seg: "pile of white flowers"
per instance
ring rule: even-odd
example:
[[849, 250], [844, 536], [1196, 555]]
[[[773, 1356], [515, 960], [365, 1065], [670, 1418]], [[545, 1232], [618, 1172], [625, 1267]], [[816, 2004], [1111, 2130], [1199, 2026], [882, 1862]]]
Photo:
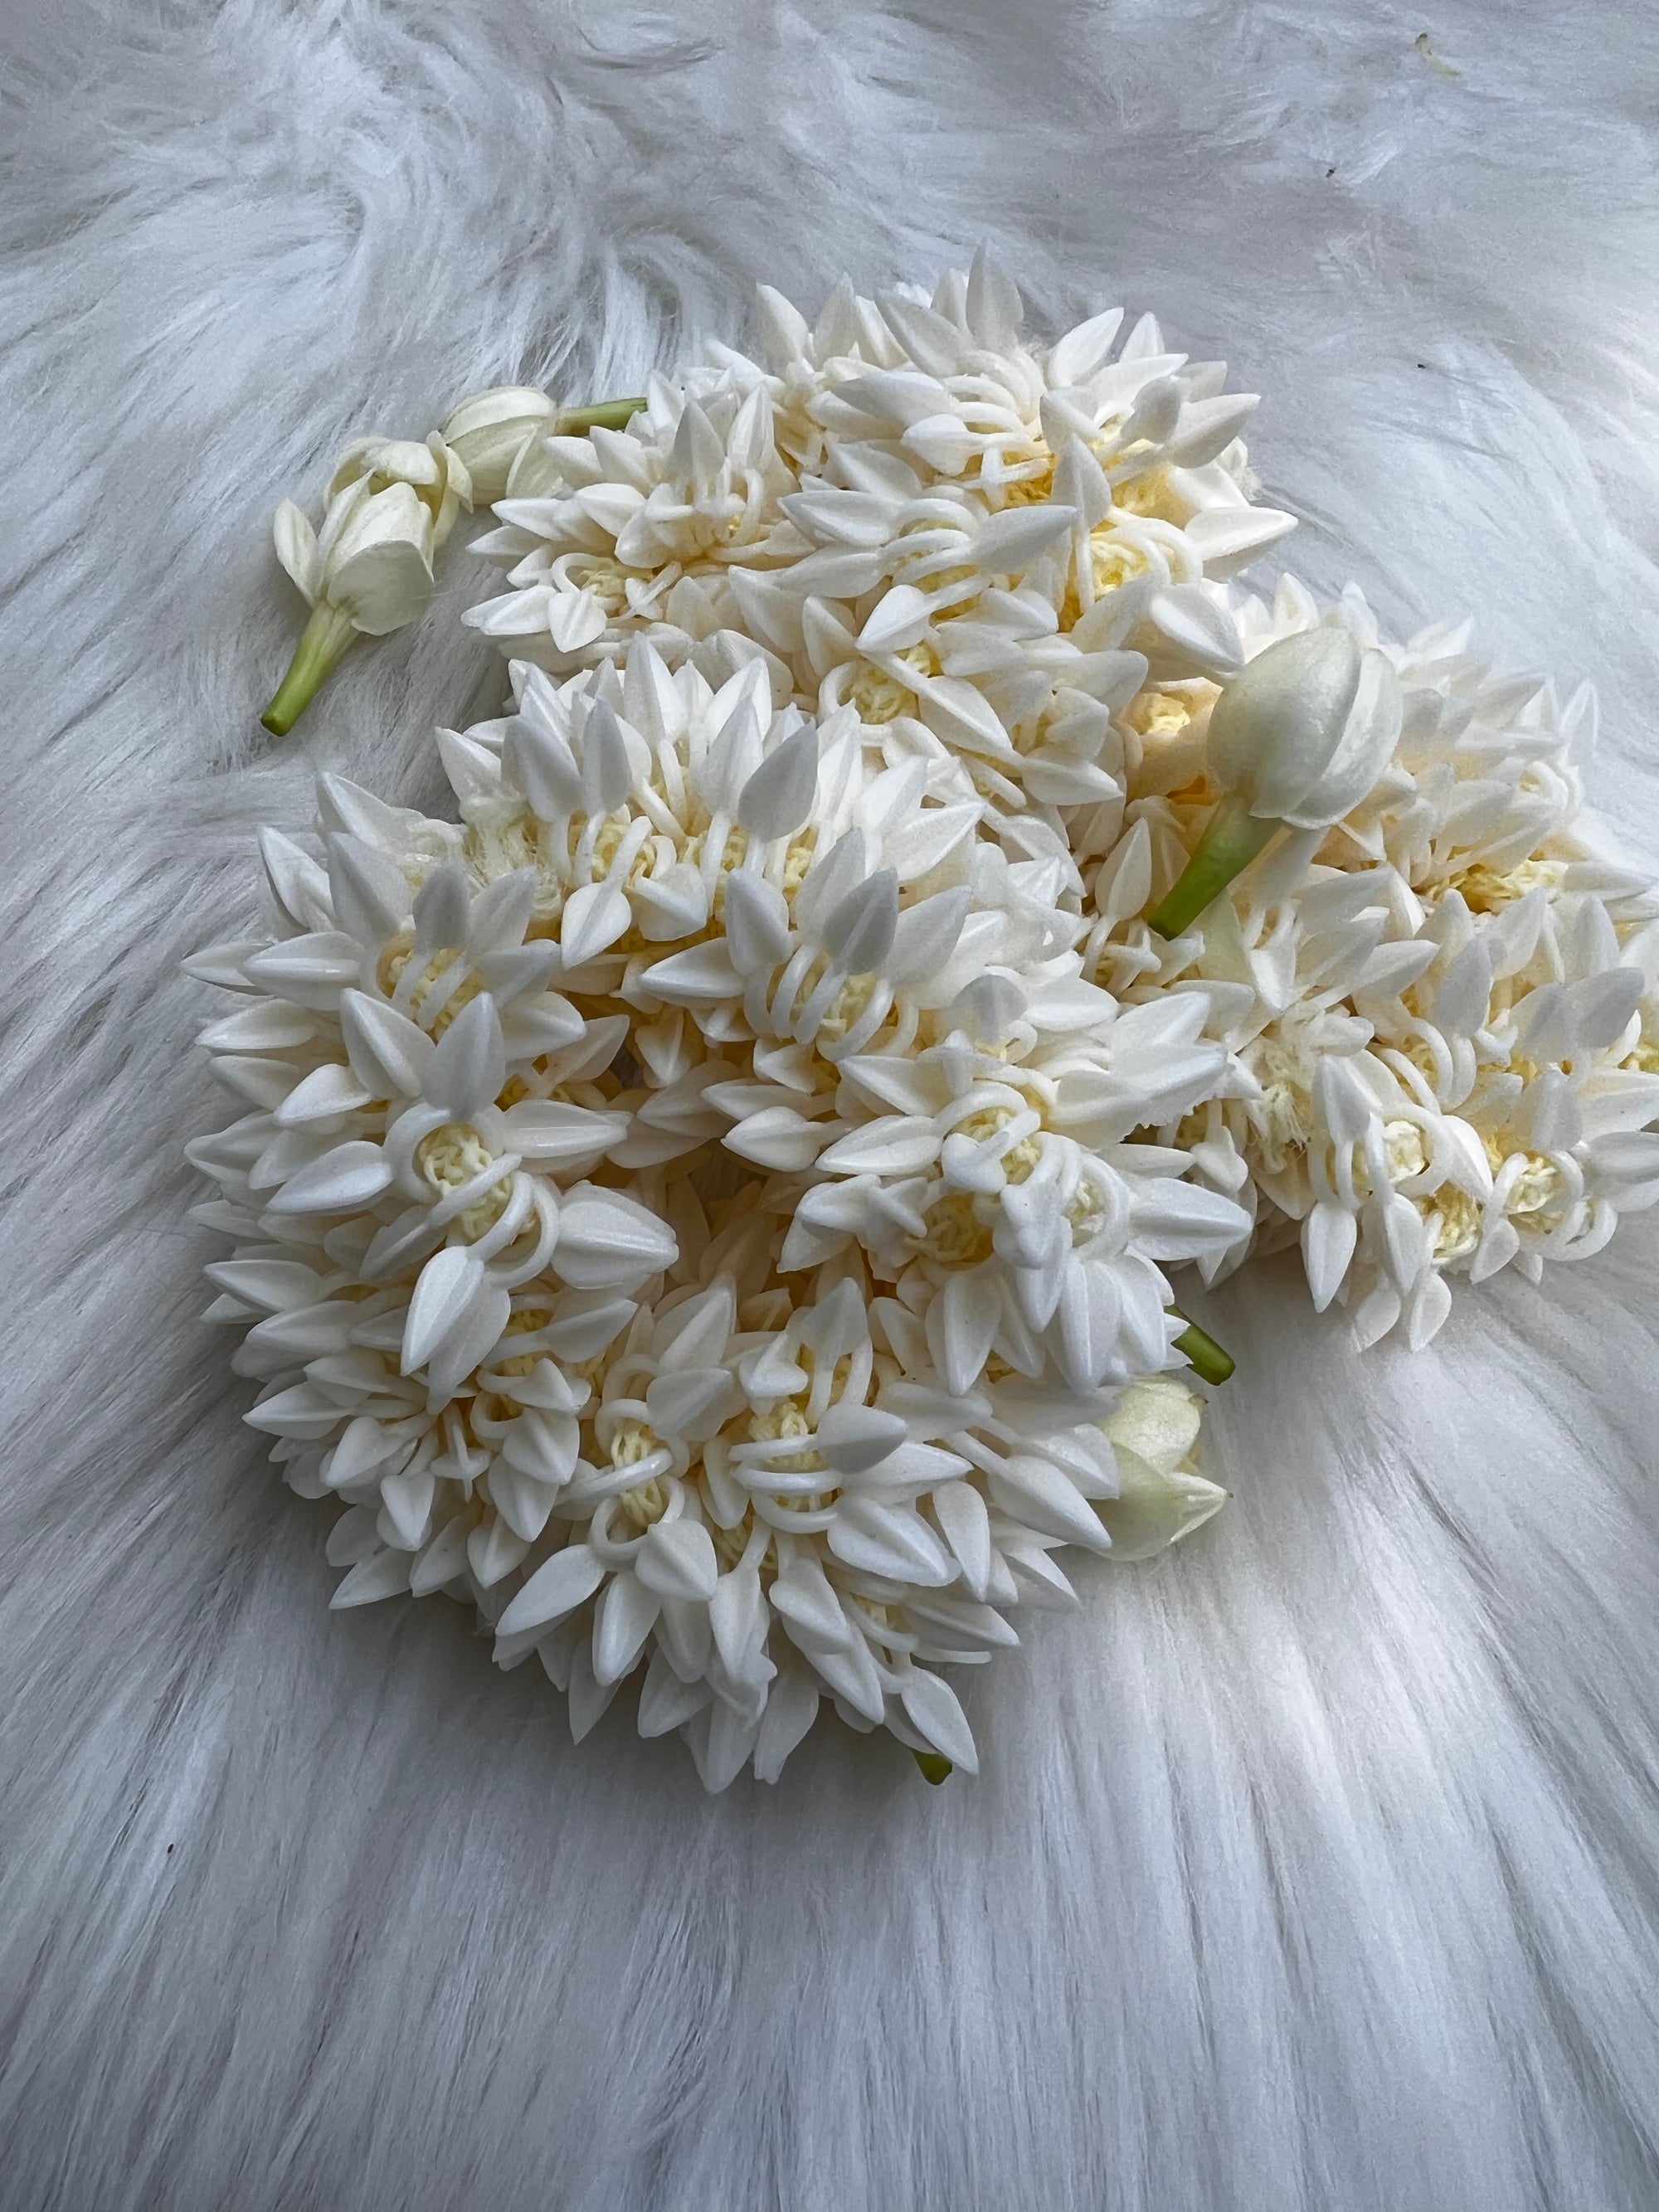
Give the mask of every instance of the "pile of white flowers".
[[1062, 1547], [1140, 1559], [1203, 1522], [1226, 1494], [1196, 1467], [1201, 1397], [1183, 1376], [1226, 1363], [1176, 1309], [1168, 1270], [1193, 1263], [1206, 1280], [1299, 1236], [1315, 1304], [1349, 1306], [1359, 1337], [1433, 1334], [1450, 1282], [1598, 1249], [1623, 1210], [1659, 1199], [1659, 903], [1583, 820], [1569, 752], [1590, 710], [1539, 682], [1494, 678], [1450, 630], [1389, 645], [1356, 594], [1325, 611], [1287, 581], [1267, 606], [1227, 580], [1292, 522], [1255, 502], [1239, 429], [1255, 401], [1112, 312], [1034, 349], [1013, 288], [984, 257], [933, 295], [834, 295], [814, 326], [766, 294], [764, 365], [726, 348], [643, 398], [568, 416], [533, 391], [483, 393], [422, 446], [380, 440], [346, 455], [320, 535], [286, 507], [278, 545], [314, 612], [273, 714], [289, 722], [350, 637], [415, 618], [458, 507], [493, 500], [507, 589], [467, 617], [509, 655], [510, 712], [439, 740], [459, 819], [428, 819], [325, 775], [312, 850], [266, 833], [272, 927], [191, 963], [239, 1001], [204, 1037], [243, 1113], [190, 1152], [220, 1191], [198, 1214], [234, 1243], [209, 1270], [289, 1484], [343, 1504], [329, 1540], [343, 1606], [440, 1589], [476, 1605], [506, 1667], [537, 1654], [581, 1735], [630, 1681], [642, 1735], [681, 1731], [708, 1787], [777, 1774], [826, 1701], [855, 1729], [889, 1729], [933, 1776], [976, 1765], [970, 1727], [945, 1673], [1016, 1642], [1012, 1611], [1073, 1601]]

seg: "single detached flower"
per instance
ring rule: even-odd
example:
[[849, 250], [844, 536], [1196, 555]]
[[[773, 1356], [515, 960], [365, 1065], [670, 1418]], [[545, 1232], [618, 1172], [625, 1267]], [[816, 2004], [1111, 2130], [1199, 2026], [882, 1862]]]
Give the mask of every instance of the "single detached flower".
[[1223, 793], [1197, 848], [1174, 888], [1151, 917], [1151, 927], [1166, 939], [1179, 937], [1281, 829], [1322, 830], [1340, 820], [1371, 791], [1392, 757], [1401, 733], [1402, 708], [1398, 681], [1384, 653], [1361, 648], [1348, 630], [1332, 626], [1282, 640], [1261, 654], [1224, 689], [1211, 713], [1206, 755], [1208, 775]]
[[318, 532], [295, 501], [283, 501], [274, 520], [277, 558], [313, 611], [283, 681], [261, 720], [276, 735], [286, 734], [356, 635], [382, 636], [417, 619], [429, 603], [434, 586], [433, 555], [450, 532], [460, 507], [471, 507], [472, 486], [465, 463], [435, 434], [424, 443], [383, 439], [356, 441], [344, 451], [331, 483], [324, 522]]

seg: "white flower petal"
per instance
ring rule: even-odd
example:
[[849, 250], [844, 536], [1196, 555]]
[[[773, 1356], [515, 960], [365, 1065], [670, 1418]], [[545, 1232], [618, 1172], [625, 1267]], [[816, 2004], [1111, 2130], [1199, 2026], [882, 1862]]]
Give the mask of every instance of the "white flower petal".
[[410, 1300], [402, 1344], [401, 1369], [407, 1375], [425, 1365], [448, 1335], [459, 1326], [485, 1282], [484, 1266], [469, 1249], [460, 1246], [443, 1249], [425, 1263]]
[[1340, 1290], [1353, 1254], [1358, 1231], [1355, 1214], [1329, 1201], [1319, 1201], [1310, 1210], [1301, 1225], [1301, 1245], [1314, 1310], [1323, 1312]]
[[977, 1753], [970, 1727], [955, 1693], [939, 1676], [918, 1667], [906, 1671], [900, 1689], [901, 1702], [910, 1722], [934, 1748], [963, 1772], [972, 1775], [978, 1773]]
[[459, 1122], [470, 1122], [498, 1097], [506, 1082], [506, 1056], [500, 1019], [492, 999], [484, 994], [465, 1006], [437, 1043], [426, 1068], [422, 1086], [424, 1097]]
[[330, 1063], [316, 1068], [295, 1085], [273, 1112], [277, 1126], [287, 1128], [319, 1121], [330, 1121], [368, 1104], [373, 1095], [349, 1067]]
[[267, 1201], [269, 1212], [281, 1215], [350, 1212], [369, 1203], [392, 1184], [392, 1171], [379, 1146], [364, 1140], [352, 1140], [334, 1147], [300, 1170]]
[[944, 1484], [932, 1493], [932, 1509], [951, 1552], [961, 1569], [963, 1580], [976, 1599], [984, 1600], [989, 1588], [991, 1571], [991, 1541], [988, 1513], [983, 1497], [970, 1483], [960, 1481]]
[[889, 1115], [871, 1121], [836, 1142], [817, 1156], [819, 1166], [828, 1171], [845, 1175], [866, 1174], [900, 1176], [917, 1173], [938, 1158], [940, 1140], [938, 1129], [931, 1119]]
[[705, 1603], [713, 1597], [719, 1580], [719, 1567], [714, 1545], [706, 1527], [684, 1518], [672, 1522], [659, 1522], [648, 1528], [635, 1561], [635, 1572], [641, 1584], [660, 1598]]
[[567, 900], [561, 921], [560, 942], [567, 969], [578, 969], [611, 947], [632, 926], [633, 914], [629, 899], [620, 889], [606, 880], [580, 886]]
[[497, 1635], [505, 1636], [552, 1625], [583, 1602], [598, 1589], [607, 1573], [605, 1566], [587, 1546], [578, 1543], [567, 1547], [536, 1569], [505, 1607], [496, 1624]]
[[623, 1194], [582, 1183], [572, 1188], [561, 1211], [559, 1239], [553, 1265], [564, 1281], [581, 1291], [636, 1285], [672, 1262], [678, 1249], [672, 1233], [639, 1203]]
[[660, 1610], [661, 1599], [629, 1571], [617, 1574], [604, 1589], [595, 1610], [592, 1662], [595, 1681], [603, 1685], [617, 1682], [633, 1668]]
[[1093, 1507], [1081, 1497], [1070, 1479], [1048, 1460], [1029, 1453], [1014, 1455], [991, 1474], [992, 1497], [1004, 1512], [1043, 1534], [1102, 1553], [1110, 1549], [1110, 1540]]
[[409, 1589], [411, 1553], [387, 1547], [355, 1564], [337, 1588], [330, 1601], [331, 1610], [347, 1609], [400, 1594]]
[[339, 1009], [342, 1032], [354, 1072], [370, 1096], [387, 1099], [417, 1097], [434, 1049], [433, 1041], [417, 1024], [382, 1001], [352, 988], [341, 993]]

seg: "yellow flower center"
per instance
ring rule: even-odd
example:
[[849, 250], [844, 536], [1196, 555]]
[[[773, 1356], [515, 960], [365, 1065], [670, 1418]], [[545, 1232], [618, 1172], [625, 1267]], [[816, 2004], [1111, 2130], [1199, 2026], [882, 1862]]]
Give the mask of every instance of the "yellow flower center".
[[570, 573], [583, 588], [593, 595], [610, 616], [616, 617], [627, 613], [629, 607], [627, 587], [629, 581], [649, 583], [649, 572], [629, 568], [609, 557], [599, 556], [581, 566], [573, 564]]
[[1258, 1139], [1263, 1164], [1269, 1173], [1281, 1172], [1285, 1165], [1288, 1152], [1305, 1146], [1307, 1130], [1302, 1110], [1304, 1100], [1287, 1079], [1265, 1079], [1261, 1097], [1245, 1104], [1244, 1113]]
[[[750, 1440], [757, 1442], [787, 1442], [807, 1436], [811, 1431], [805, 1413], [795, 1400], [780, 1400], [763, 1412], [750, 1412], [748, 1424]], [[811, 1452], [791, 1455], [788, 1463], [791, 1472], [814, 1473], [825, 1471], [827, 1464], [820, 1453]], [[807, 1510], [816, 1504], [817, 1499], [800, 1502]]]
[[[495, 1156], [472, 1125], [451, 1122], [428, 1133], [416, 1149], [415, 1164], [440, 1200], [451, 1194], [489, 1167]], [[458, 1216], [458, 1224], [469, 1242], [483, 1237], [499, 1219], [508, 1201], [511, 1178], [504, 1178]]]
[[787, 896], [791, 896], [799, 889], [811, 866], [817, 846], [817, 830], [813, 828], [807, 830], [792, 842], [787, 851], [781, 886]]
[[1143, 738], [1173, 735], [1184, 729], [1192, 718], [1191, 702], [1178, 696], [1152, 689], [1139, 693], [1125, 712], [1124, 720]]
[[[915, 702], [915, 690], [886, 671], [866, 662], [851, 684], [847, 694], [848, 702], [857, 707], [862, 722], [880, 726], [913, 711]], [[933, 648], [924, 643], [908, 647], [895, 658], [924, 677], [938, 675], [941, 665]]]
[[[720, 858], [714, 896], [714, 911], [718, 914], [724, 908], [724, 877], [741, 864], [748, 851], [748, 832], [739, 825], [734, 824], [728, 831]], [[700, 832], [688, 841], [684, 858], [693, 866], [700, 866], [706, 843], [706, 833]]]
[[1561, 1212], [1565, 1196], [1565, 1180], [1559, 1166], [1547, 1157], [1528, 1152], [1526, 1165], [1509, 1196], [1505, 1210], [1508, 1215], [1540, 1215]]
[[1097, 527], [1090, 538], [1091, 568], [1097, 594], [1103, 594], [1147, 572], [1149, 565], [1147, 556], [1137, 545], [1117, 537], [1110, 522]]
[[1382, 1129], [1383, 1148], [1389, 1181], [1395, 1186], [1423, 1172], [1427, 1163], [1420, 1130], [1415, 1123], [1402, 1119], [1385, 1122]]
[[864, 1014], [873, 994], [877, 978], [872, 974], [850, 978], [842, 985], [819, 1026], [818, 1037], [826, 1043], [840, 1042]]
[[[526, 1309], [514, 1314], [509, 1318], [503, 1333], [504, 1336], [526, 1334], [544, 1328], [552, 1317], [547, 1310]], [[538, 1356], [526, 1355], [494, 1362], [495, 1370], [503, 1375], [523, 1376], [532, 1373], [538, 1364]]]
[[1006, 507], [1042, 503], [1051, 497], [1054, 470], [1054, 458], [1050, 455], [1030, 465], [1032, 472], [1004, 483], [1003, 504]]
[[1165, 471], [1152, 469], [1118, 488], [1114, 495], [1116, 509], [1141, 518], [1155, 518], [1179, 523], [1182, 519], [1182, 511], [1174, 498]]
[[670, 1494], [662, 1478], [653, 1478], [648, 1481], [621, 1493], [618, 1504], [623, 1515], [635, 1528], [641, 1532], [660, 1519], [668, 1504]]
[[[412, 936], [407, 930], [391, 939], [380, 956], [376, 971], [381, 988], [389, 999], [395, 994], [404, 976], [412, 953]], [[428, 965], [406, 1000], [410, 1018], [419, 1021], [423, 1006], [449, 970], [463, 956], [458, 948], [443, 948]], [[448, 998], [428, 1027], [434, 1038], [441, 1037], [464, 1006], [478, 995], [480, 986], [477, 976], [470, 974]]]
[[1427, 1228], [1431, 1255], [1437, 1261], [1450, 1262], [1470, 1255], [1480, 1241], [1482, 1218], [1480, 1204], [1459, 1188], [1448, 1184], [1417, 1204]]
[[1506, 872], [1498, 872], [1480, 862], [1450, 878], [1450, 886], [1459, 890], [1472, 911], [1491, 914], [1522, 897], [1536, 887], [1552, 888], [1560, 881], [1565, 866], [1536, 853]]
[[992, 1231], [976, 1217], [972, 1193], [957, 1190], [949, 1194], [933, 1206], [926, 1216], [927, 1231], [921, 1249], [937, 1263], [948, 1267], [975, 1265], [990, 1255], [993, 1249]]

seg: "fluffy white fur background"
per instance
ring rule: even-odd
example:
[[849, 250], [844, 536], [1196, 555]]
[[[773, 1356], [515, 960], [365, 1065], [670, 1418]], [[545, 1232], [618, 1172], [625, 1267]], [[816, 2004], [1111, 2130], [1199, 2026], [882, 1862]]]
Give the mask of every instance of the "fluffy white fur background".
[[655, 10], [589, 0], [11, 0], [0, 21], [3, 920], [0, 1818], [0, 2204], [9, 2212], [1630, 2212], [1659, 2205], [1655, 1223], [1577, 1270], [1467, 1295], [1430, 1352], [1353, 1354], [1280, 1261], [1203, 1307], [1242, 1367], [1216, 1404], [1211, 1450], [1237, 1501], [1200, 1539], [1149, 1569], [1084, 1571], [1085, 1608], [1046, 1618], [973, 1689], [987, 1771], [928, 1790], [906, 1754], [826, 1730], [770, 1792], [745, 1781], [710, 1802], [677, 1741], [641, 1745], [619, 1710], [580, 1748], [536, 1668], [500, 1677], [456, 1608], [434, 1601], [329, 1615], [324, 1513], [281, 1489], [209, 1329], [181, 1144], [225, 1110], [190, 1047], [208, 995], [176, 963], [253, 910], [255, 821], [304, 824], [313, 763], [435, 805], [430, 726], [489, 709], [501, 672], [454, 620], [486, 575], [458, 553], [431, 620], [357, 659], [286, 746], [257, 726], [300, 611], [269, 550], [270, 510], [362, 428], [423, 434], [468, 387], [530, 375], [576, 398], [628, 388], [700, 331], [738, 333], [757, 276], [813, 304], [843, 266], [865, 287], [935, 272], [988, 234], [1017, 266], [1041, 327], [1121, 298], [1267, 396], [1251, 441], [1272, 501], [1305, 516], [1291, 562], [1322, 588], [1355, 575], [1395, 627], [1468, 606], [1494, 655], [1599, 684], [1605, 713], [1592, 792], [1659, 859], [1658, 20], [1631, 0], [1249, 4], [1238, 0], [688, 0]]

